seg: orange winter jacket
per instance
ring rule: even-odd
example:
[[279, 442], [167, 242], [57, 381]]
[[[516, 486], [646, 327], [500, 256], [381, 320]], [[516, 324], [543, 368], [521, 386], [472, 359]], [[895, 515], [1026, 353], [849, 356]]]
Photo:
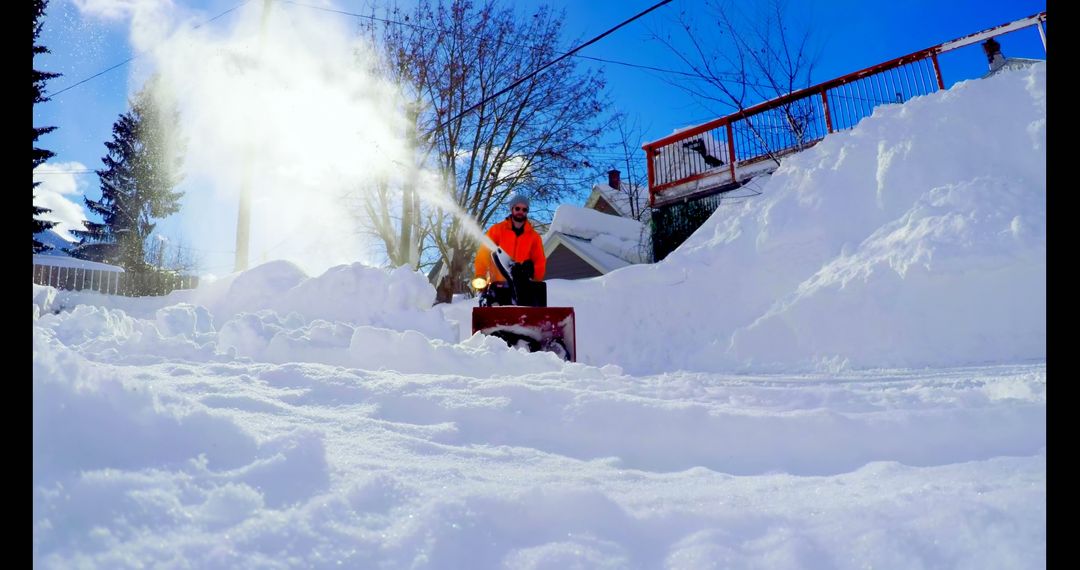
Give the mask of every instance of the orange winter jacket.
[[[546, 259], [540, 235], [535, 231], [530, 222], [526, 220], [520, 236], [514, 232], [510, 217], [492, 226], [487, 232], [487, 236], [512, 257], [514, 261], [520, 263], [531, 259], [534, 266], [534, 280], [542, 281], [545, 275]], [[506, 281], [491, 261], [491, 251], [485, 246], [481, 245], [477, 254], [475, 262], [475, 276], [482, 277], [494, 282]]]

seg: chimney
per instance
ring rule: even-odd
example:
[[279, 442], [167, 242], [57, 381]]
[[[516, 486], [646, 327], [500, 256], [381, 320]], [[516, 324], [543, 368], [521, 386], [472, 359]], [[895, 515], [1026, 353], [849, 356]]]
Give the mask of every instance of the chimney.
[[981, 44], [987, 57], [990, 71], [992, 72], [996, 71], [1005, 65], [1005, 59], [1001, 51], [1001, 46], [994, 38], [990, 38]]
[[608, 186], [616, 190], [620, 190], [620, 171], [616, 169], [608, 170]]

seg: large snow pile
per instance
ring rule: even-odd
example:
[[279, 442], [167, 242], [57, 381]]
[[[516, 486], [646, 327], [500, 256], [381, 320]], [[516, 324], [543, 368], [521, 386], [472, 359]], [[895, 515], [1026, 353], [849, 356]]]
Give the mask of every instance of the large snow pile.
[[624, 268], [594, 280], [549, 284], [549, 303], [576, 307], [579, 351], [594, 363], [616, 363], [635, 373], [680, 369], [707, 370], [783, 370], [851, 367], [914, 366], [1009, 361], [1045, 357], [1046, 207], [1046, 66], [1042, 65], [958, 84], [950, 90], [920, 97], [903, 104], [882, 106], [851, 131], [834, 134], [809, 150], [788, 158], [772, 176], [755, 184], [762, 195], [720, 206], [704, 226], [660, 264]]
[[60, 291], [34, 284], [35, 326], [51, 331], [64, 345], [74, 345], [98, 359], [141, 362], [158, 361], [161, 356], [224, 361], [235, 359], [269, 362], [320, 362], [375, 370], [386, 369], [415, 373], [455, 373], [465, 370], [478, 377], [511, 369], [532, 372], [560, 369], [563, 365], [554, 355], [532, 355], [508, 349], [503, 341], [480, 335], [459, 343], [461, 323], [445, 318], [444, 312], [430, 309], [436, 292], [421, 273], [400, 268], [390, 272], [358, 264], [337, 266], [312, 279], [290, 261], [275, 261], [193, 290], [177, 291], [165, 297], [126, 298], [92, 293]]

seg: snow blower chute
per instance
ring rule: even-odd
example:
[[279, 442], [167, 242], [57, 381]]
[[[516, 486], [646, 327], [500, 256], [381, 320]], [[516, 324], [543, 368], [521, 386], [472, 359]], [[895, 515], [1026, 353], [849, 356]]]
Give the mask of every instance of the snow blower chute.
[[525, 348], [531, 352], [542, 351], [553, 352], [565, 360], [576, 362], [575, 324], [574, 308], [570, 307], [547, 307], [546, 283], [532, 280], [533, 270], [531, 261], [516, 263], [500, 247], [492, 251], [493, 263], [506, 281], [489, 283], [483, 278], [474, 279], [473, 287], [481, 292], [478, 306], [472, 309], [472, 331], [502, 338], [512, 347]]

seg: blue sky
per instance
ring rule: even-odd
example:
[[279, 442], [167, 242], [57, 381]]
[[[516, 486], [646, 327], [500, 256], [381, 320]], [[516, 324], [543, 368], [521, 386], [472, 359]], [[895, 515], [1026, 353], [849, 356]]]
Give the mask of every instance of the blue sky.
[[[150, 59], [133, 51], [130, 15], [118, 10], [110, 14], [110, 7], [134, 4], [115, 0], [51, 0], [40, 41], [52, 52], [35, 59], [35, 68], [64, 74], [46, 84], [51, 101], [34, 107], [34, 126], [57, 126], [57, 130], [41, 139], [40, 144], [57, 154], [43, 167], [64, 169], [77, 162], [87, 169], [99, 168], [113, 122], [127, 107], [126, 96], [138, 89], [149, 70]], [[822, 55], [813, 80], [822, 81], [961, 36], [1045, 10], [1045, 0], [976, 1], [971, 0], [887, 2], [827, 1], [792, 2], [790, 11], [811, 28]], [[636, 121], [647, 141], [669, 135], [673, 129], [710, 120], [716, 115], [668, 82], [664, 73], [610, 62], [620, 62], [672, 70], [685, 69], [668, 49], [651, 38], [670, 29], [680, 12], [697, 17], [701, 1], [675, 0], [579, 53], [608, 61], [582, 60], [582, 64], [604, 68], [612, 105]], [[655, 0], [591, 0], [552, 3], [565, 9], [566, 49], [574, 42], [590, 38], [654, 4]], [[159, 232], [197, 249], [206, 271], [219, 274], [228, 272], [234, 244], [224, 237], [192, 232], [190, 222], [171, 219], [159, 224]], [[977, 45], [941, 56], [945, 84], [982, 75], [986, 69], [986, 60]], [[1034, 27], [1007, 34], [999, 39], [1007, 56], [1045, 58], [1043, 47]], [[236, 0], [176, 2], [195, 22], [202, 22], [242, 3]], [[100, 198], [96, 175], [76, 171], [62, 198], [81, 206], [81, 192]], [[236, 206], [223, 203], [202, 221], [218, 228], [224, 236], [235, 231]], [[345, 11], [367, 13], [371, 2], [340, 0], [329, 5]], [[212, 29], [227, 29], [238, 10], [205, 25]], [[133, 57], [137, 59], [69, 89], [72, 85]], [[529, 0], [516, 3], [524, 9], [540, 3]], [[355, 29], [355, 18], [341, 16], [346, 25]]]

